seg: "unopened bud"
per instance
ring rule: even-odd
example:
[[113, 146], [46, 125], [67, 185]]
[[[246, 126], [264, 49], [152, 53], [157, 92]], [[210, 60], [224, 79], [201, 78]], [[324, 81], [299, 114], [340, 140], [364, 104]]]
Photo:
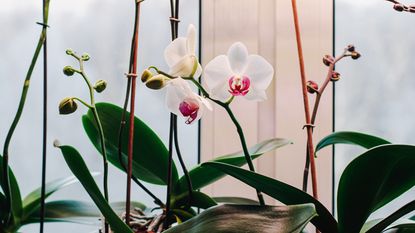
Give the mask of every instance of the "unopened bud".
[[352, 52], [356, 51], [355, 50], [355, 46], [351, 44], [346, 47], [347, 51]]
[[81, 59], [84, 61], [88, 61], [90, 58], [89, 54], [85, 53], [81, 56]]
[[146, 81], [145, 85], [149, 88], [154, 90], [158, 90], [163, 88], [167, 83], [167, 80], [169, 80], [169, 78], [163, 75], [159, 74], [159, 75], [154, 76], [150, 78], [150, 79]]
[[340, 73], [339, 73], [335, 71], [334, 72], [333, 70], [332, 75], [330, 80], [334, 82], [338, 81], [339, 79], [340, 81]]
[[65, 97], [59, 104], [59, 112], [61, 115], [65, 115], [70, 114], [76, 111], [77, 109], [77, 103], [72, 99], [74, 98]]
[[404, 5], [398, 3], [394, 5], [393, 8], [397, 11], [402, 12], [404, 9], [405, 8]]
[[98, 80], [95, 84], [93, 88], [99, 93], [103, 92], [106, 89], [107, 83], [105, 80]]
[[65, 66], [63, 69], [63, 73], [67, 76], [72, 76], [75, 72], [74, 68], [70, 66]]
[[330, 55], [325, 55], [323, 58], [323, 62], [326, 66], [330, 66], [334, 61], [334, 58]]
[[147, 82], [151, 77], [152, 79], [153, 75], [151, 71], [147, 69], [145, 69], [142, 74], [141, 79], [142, 82]]
[[355, 51], [351, 53], [351, 55], [352, 59], [356, 60], [360, 58], [361, 56], [361, 54]]
[[75, 52], [71, 49], [67, 49], [66, 52], [67, 55], [73, 55], [74, 53]]
[[314, 93], [318, 92], [318, 88], [319, 88], [317, 83], [313, 81], [309, 80], [309, 82], [308, 80], [306, 84], [307, 86], [307, 90], [310, 94], [314, 94]]

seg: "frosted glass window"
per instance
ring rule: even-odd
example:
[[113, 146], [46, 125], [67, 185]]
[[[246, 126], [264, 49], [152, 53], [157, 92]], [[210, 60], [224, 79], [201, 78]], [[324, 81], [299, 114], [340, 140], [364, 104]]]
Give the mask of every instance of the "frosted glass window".
[[[362, 55], [361, 59], [354, 61], [346, 58], [337, 65], [337, 69], [342, 75], [342, 80], [336, 84], [335, 97], [336, 112], [335, 110], [336, 131], [344, 130], [361, 131], [376, 135], [396, 143], [415, 144], [415, 109], [413, 101], [415, 97], [415, 80], [413, 76], [413, 63], [415, 59], [415, 30], [411, 29], [415, 14], [406, 13], [399, 13], [392, 9], [393, 4], [385, 1], [372, 0], [360, 1], [336, 0], [335, 38], [336, 52], [340, 53], [346, 44], [353, 43]], [[356, 155], [360, 154], [363, 150], [352, 146], [336, 146], [335, 159], [336, 183], [345, 167]], [[372, 218], [378, 217], [385, 213], [390, 213], [414, 198], [415, 189], [403, 195], [398, 201], [392, 203], [375, 213]]]
[[[61, 69], [66, 65], [77, 65], [65, 52], [68, 47], [80, 53], [88, 52], [91, 57], [86, 66], [86, 70], [92, 80], [104, 79], [108, 81], [108, 87], [104, 93], [96, 95], [97, 101], [111, 102], [122, 106], [126, 81], [124, 74], [128, 69], [129, 52], [133, 27], [134, 1], [64, 0], [52, 1], [50, 9], [50, 27], [48, 36], [49, 62], [49, 96], [48, 167], [47, 176], [49, 180], [72, 175], [59, 151], [52, 146], [53, 140], [58, 139], [64, 144], [72, 145], [78, 148], [92, 171], [102, 171], [102, 162], [101, 157], [89, 141], [82, 128], [81, 117], [86, 111], [82, 106], [74, 115], [64, 116], [58, 115], [58, 104], [65, 96], [77, 96], [88, 100], [88, 91], [80, 77], [65, 77]], [[24, 78], [37, 42], [41, 27], [35, 23], [42, 20], [41, 1], [13, 0], [0, 0], [0, 7], [0, 92], [1, 100], [0, 143], [1, 147], [17, 107]], [[25, 110], [10, 147], [11, 165], [18, 179], [23, 196], [40, 186], [41, 172], [42, 82], [41, 57], [33, 75]], [[158, 65], [166, 70], [163, 54], [164, 49], [170, 40], [170, 12], [169, 1], [146, 1], [142, 3], [139, 54], [139, 72], [150, 65]], [[164, 93], [149, 90], [139, 83], [136, 109], [138, 115], [154, 129], [166, 143], [168, 138], [169, 113], [164, 105]], [[180, 120], [179, 131], [183, 155], [188, 166], [196, 164], [198, 155], [198, 125], [186, 126]], [[199, 16], [199, 1], [181, 0], [179, 34], [185, 35], [189, 23], [194, 23], [198, 28]], [[110, 201], [120, 201], [125, 199], [125, 174], [110, 166]], [[50, 199], [73, 199], [91, 201], [81, 185], [73, 185], [54, 195]], [[46, 232], [59, 232], [64, 233], [93, 231], [96, 227], [70, 224], [52, 223], [45, 226]], [[152, 207], [152, 200], [136, 186], [133, 189], [133, 200], [140, 201]], [[149, 186], [163, 201], [165, 198], [165, 187]], [[20, 232], [36, 232], [38, 228], [37, 224], [22, 228]], [[98, 177], [98, 184], [101, 184], [102, 177]]]

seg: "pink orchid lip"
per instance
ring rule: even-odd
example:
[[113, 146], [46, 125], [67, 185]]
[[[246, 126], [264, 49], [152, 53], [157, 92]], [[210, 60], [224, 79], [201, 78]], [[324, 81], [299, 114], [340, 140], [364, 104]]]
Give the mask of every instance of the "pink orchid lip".
[[245, 76], [237, 76], [235, 75], [231, 77], [228, 82], [229, 84], [229, 92], [234, 96], [245, 96], [249, 91], [250, 84], [250, 80], [249, 77]]
[[191, 124], [197, 117], [199, 108], [199, 105], [197, 101], [191, 100], [185, 100], [179, 104], [179, 111], [181, 112], [184, 117], [188, 117], [188, 118], [185, 123], [187, 124]]

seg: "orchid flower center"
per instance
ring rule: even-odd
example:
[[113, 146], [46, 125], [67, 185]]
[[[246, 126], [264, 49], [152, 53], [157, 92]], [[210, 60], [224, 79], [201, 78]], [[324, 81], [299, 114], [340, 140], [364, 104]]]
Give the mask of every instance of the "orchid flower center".
[[188, 117], [185, 123], [187, 124], [191, 124], [197, 117], [199, 108], [199, 104], [196, 100], [188, 99], [180, 103], [179, 107], [179, 111], [181, 112], [184, 117]]
[[235, 75], [231, 77], [228, 82], [229, 84], [229, 92], [234, 96], [245, 96], [249, 91], [250, 84], [250, 80], [247, 76], [243, 76]]

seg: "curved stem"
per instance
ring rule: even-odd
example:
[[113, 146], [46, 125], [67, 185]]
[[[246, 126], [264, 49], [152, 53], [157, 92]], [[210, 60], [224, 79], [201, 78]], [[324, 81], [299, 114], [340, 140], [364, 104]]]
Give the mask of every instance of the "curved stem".
[[188, 206], [190, 207], [192, 203], [193, 187], [191, 179], [188, 171], [185, 164], [182, 156], [181, 153], [179, 145], [178, 134], [177, 120], [175, 121], [174, 122], [174, 144], [179, 161], [185, 176], [187, 182], [189, 199], [188, 200]]
[[[255, 172], [255, 168], [247, 146], [244, 134], [242, 128], [236, 118], [229, 106], [228, 104], [224, 104], [226, 105], [220, 106], [224, 107], [230, 117], [232, 121], [236, 127], [241, 143], [246, 161], [250, 170], [250, 171]], [[262, 193], [258, 190], [256, 190], [258, 199], [260, 204], [261, 205], [265, 205], [265, 202]]]
[[3, 210], [9, 214], [7, 218], [6, 222], [9, 222], [11, 217], [11, 203], [13, 202], [11, 194], [10, 186], [9, 167], [9, 151], [8, 151], [12, 137], [16, 128], [18, 124], [23, 111], [26, 99], [28, 90], [30, 85], [30, 80], [35, 66], [42, 47], [46, 38], [47, 27], [49, 11], [49, 6], [50, 0], [46, 0], [44, 5], [44, 9], [43, 26], [38, 42], [28, 70], [25, 79], [21, 96], [16, 114], [10, 127], [5, 140], [3, 150], [3, 182], [1, 183], [7, 202], [6, 210]]

